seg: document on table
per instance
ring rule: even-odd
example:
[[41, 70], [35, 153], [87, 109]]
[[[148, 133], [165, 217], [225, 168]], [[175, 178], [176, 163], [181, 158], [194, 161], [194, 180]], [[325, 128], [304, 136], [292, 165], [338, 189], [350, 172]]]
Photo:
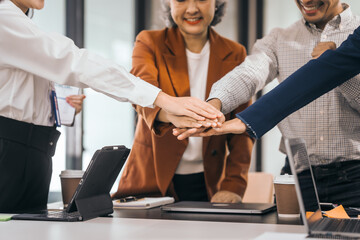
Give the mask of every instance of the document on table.
[[113, 204], [114, 208], [127, 209], [147, 209], [164, 205], [169, 204], [174, 202], [174, 198], [172, 197], [144, 197], [146, 198], [141, 198], [135, 201], [121, 202], [121, 200], [113, 200]]
[[79, 88], [70, 86], [55, 84], [56, 97], [57, 97], [59, 112], [60, 117], [60, 121], [62, 125], [71, 126], [73, 125], [75, 117], [75, 108], [74, 108], [66, 102], [66, 97], [72, 95], [77, 95], [81, 92]]

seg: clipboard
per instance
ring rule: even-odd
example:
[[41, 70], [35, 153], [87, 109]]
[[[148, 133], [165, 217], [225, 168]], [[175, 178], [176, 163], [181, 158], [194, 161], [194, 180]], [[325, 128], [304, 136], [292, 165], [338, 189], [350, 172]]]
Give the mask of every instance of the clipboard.
[[74, 125], [75, 115], [75, 108], [74, 108], [66, 102], [66, 97], [72, 95], [78, 95], [80, 94], [80, 90], [79, 88], [65, 85], [56, 84], [54, 85], [57, 98], [58, 110], [59, 108], [60, 121], [61, 125], [70, 126]]

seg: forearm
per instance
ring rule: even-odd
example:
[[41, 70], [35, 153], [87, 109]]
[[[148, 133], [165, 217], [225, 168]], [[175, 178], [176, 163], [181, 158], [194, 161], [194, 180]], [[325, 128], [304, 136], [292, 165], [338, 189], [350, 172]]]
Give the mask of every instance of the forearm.
[[[267, 52], [263, 51], [262, 46], [257, 46], [254, 53], [246, 58], [244, 62], [235, 68], [218, 81], [213, 85], [208, 99], [216, 98], [220, 100], [222, 104], [221, 111], [225, 114], [229, 113], [239, 106], [249, 101], [256, 92], [262, 89], [265, 85], [276, 77], [277, 71], [277, 64], [275, 54], [271, 51]], [[259, 42], [258, 45], [262, 45]]]

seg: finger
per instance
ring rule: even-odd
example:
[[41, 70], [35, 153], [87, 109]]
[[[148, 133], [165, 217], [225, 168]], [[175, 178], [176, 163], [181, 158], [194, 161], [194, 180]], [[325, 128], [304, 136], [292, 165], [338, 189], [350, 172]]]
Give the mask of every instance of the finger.
[[218, 132], [213, 128], [209, 129], [208, 131], [204, 131], [204, 132], [198, 134], [199, 137], [207, 137], [215, 135], [218, 135]]
[[222, 114], [220, 111], [210, 104], [206, 102], [200, 100], [195, 103], [196, 111], [198, 113], [205, 117], [210, 119], [214, 119], [221, 116]]
[[178, 141], [179, 140], [183, 140], [191, 136], [196, 133], [197, 128], [196, 130], [196, 128], [191, 128], [193, 129], [190, 129], [184, 132], [177, 136]]
[[197, 122], [203, 126], [203, 127], [207, 127], [207, 128], [212, 126], [212, 122], [214, 122], [210, 120], [206, 120], [204, 121], [199, 121]]
[[195, 121], [183, 121], [185, 122], [181, 122], [178, 126], [178, 127], [183, 128], [199, 128], [203, 126], [203, 125]]
[[189, 129], [183, 128], [174, 128], [173, 131], [173, 135], [176, 136], [177, 136], [184, 132], [188, 130]]
[[204, 112], [203, 114], [200, 110], [196, 113], [192, 111], [189, 110], [185, 110], [183, 115], [190, 117], [198, 121], [203, 121], [205, 120], [207, 116], [204, 116]]
[[81, 100], [71, 100], [66, 102], [71, 102], [72, 104], [81, 105], [83, 101]]

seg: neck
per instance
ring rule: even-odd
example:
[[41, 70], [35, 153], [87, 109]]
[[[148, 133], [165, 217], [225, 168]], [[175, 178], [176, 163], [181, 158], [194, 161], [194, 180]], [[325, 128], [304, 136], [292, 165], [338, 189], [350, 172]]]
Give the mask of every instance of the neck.
[[26, 7], [19, 3], [17, 3], [19, 2], [15, 0], [11, 0], [13, 3], [25, 13], [30, 9]]
[[200, 53], [206, 43], [208, 39], [208, 32], [207, 32], [201, 36], [185, 35], [184, 36], [185, 45], [187, 49], [194, 53]]
[[323, 21], [316, 23], [315, 22], [316, 27], [322, 30], [324, 30], [325, 27], [327, 23], [331, 20], [336, 16], [340, 14], [344, 11], [344, 9], [341, 3], [339, 1], [339, 4], [334, 12], [330, 17], [329, 15], [329, 18]]

